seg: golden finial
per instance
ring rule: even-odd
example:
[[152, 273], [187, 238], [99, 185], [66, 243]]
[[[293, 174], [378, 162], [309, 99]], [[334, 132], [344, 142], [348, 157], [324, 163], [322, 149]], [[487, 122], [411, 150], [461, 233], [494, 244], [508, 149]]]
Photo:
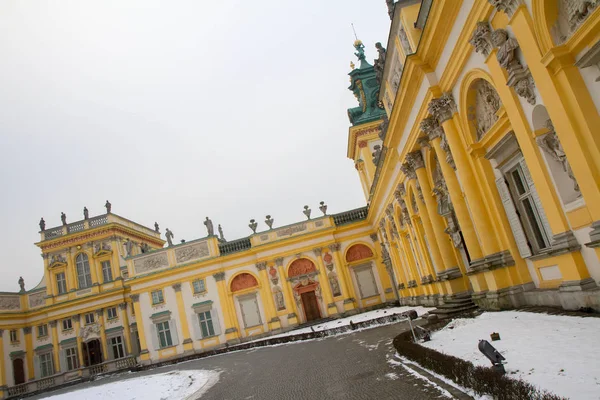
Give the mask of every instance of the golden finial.
[[355, 65], [354, 62], [351, 61], [350, 63], [350, 67], [353, 71], [355, 69]]

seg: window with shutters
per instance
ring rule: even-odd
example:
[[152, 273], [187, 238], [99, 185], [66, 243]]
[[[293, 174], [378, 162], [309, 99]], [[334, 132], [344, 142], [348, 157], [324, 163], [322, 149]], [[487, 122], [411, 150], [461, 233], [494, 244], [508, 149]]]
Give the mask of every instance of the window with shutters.
[[507, 184], [517, 212], [520, 221], [524, 228], [528, 243], [534, 254], [550, 247], [550, 239], [544, 225], [542, 213], [538, 206], [539, 200], [528, 178], [526, 178], [525, 171], [521, 163], [519, 163], [508, 171], [505, 175]]
[[210, 337], [215, 335], [215, 331], [211, 314], [211, 311], [206, 311], [198, 314], [199, 321], [201, 330], [202, 338]]
[[160, 348], [171, 347], [173, 344], [169, 323], [169, 321], [165, 321], [156, 324], [156, 329], [158, 336]]
[[53, 366], [52, 353], [48, 353], [40, 354], [39, 357], [39, 363], [41, 375], [42, 378], [48, 376], [53, 375], [54, 371], [53, 370]]
[[74, 370], [79, 368], [78, 356], [76, 347], [69, 347], [71, 348], [66, 348], [64, 351], [67, 368], [67, 370]]
[[122, 358], [126, 355], [125, 354], [122, 337], [121, 336], [117, 336], [110, 339], [110, 345], [112, 349], [113, 355], [113, 359], [117, 359]]

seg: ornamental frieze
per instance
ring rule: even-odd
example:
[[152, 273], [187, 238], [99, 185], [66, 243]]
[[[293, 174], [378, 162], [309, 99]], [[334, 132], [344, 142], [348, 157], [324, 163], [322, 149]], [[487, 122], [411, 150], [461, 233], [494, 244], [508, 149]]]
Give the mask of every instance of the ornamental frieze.
[[308, 226], [304, 223], [301, 224], [298, 224], [284, 228], [277, 230], [276, 234], [278, 238], [279, 237], [286, 236], [290, 236], [296, 233], [302, 232], [306, 230]]
[[176, 248], [175, 251], [175, 255], [177, 263], [181, 263], [209, 256], [210, 252], [208, 246], [208, 244], [205, 240], [204, 242], [196, 243], [188, 246]]
[[150, 272], [159, 269], [164, 268], [169, 266], [168, 258], [166, 252], [162, 252], [157, 254], [142, 258], [134, 260], [134, 265], [135, 273], [138, 274]]
[[0, 296], [0, 310], [19, 310], [21, 307], [20, 302], [20, 298], [17, 294], [16, 296]]
[[36, 293], [35, 293], [28, 296], [29, 298], [29, 306], [30, 308], [34, 308], [39, 307], [45, 305], [45, 301], [44, 299], [46, 295], [46, 291], [41, 291]]

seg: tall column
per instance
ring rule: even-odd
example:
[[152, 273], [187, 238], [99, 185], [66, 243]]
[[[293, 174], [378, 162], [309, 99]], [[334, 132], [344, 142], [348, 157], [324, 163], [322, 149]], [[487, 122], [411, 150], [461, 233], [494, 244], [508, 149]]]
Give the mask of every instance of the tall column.
[[260, 288], [265, 308], [266, 316], [268, 323], [269, 330], [273, 331], [281, 329], [281, 324], [276, 311], [273, 298], [273, 294], [270, 288], [269, 280], [266, 269], [267, 265], [266, 261], [256, 263], [256, 267], [259, 273], [260, 278], [261, 282]]
[[417, 266], [418, 261], [409, 242], [410, 238], [410, 232], [399, 232], [399, 246], [405, 250], [405, 257], [408, 263], [410, 275], [411, 279], [408, 281], [407, 286], [411, 295], [415, 297], [423, 294], [423, 288], [418, 285], [418, 280], [420, 276]]
[[60, 350], [59, 345], [57, 327], [57, 322], [58, 321], [54, 320], [49, 322], [49, 324], [51, 329], [53, 349], [54, 374], [55, 373], [59, 373], [61, 370], [61, 366], [59, 360], [59, 354]]
[[66, 273], [67, 285], [68, 291], [76, 291], [78, 286], [76, 273], [75, 268], [76, 270], [74, 259], [71, 248], [70, 247], [67, 251], [68, 264], [66, 268]]
[[35, 380], [34, 359], [33, 345], [32, 332], [32, 327], [24, 327], [23, 330], [25, 340], [26, 350], [26, 358], [28, 374], [28, 380]]
[[80, 314], [76, 314], [71, 317], [71, 318], [75, 325], [75, 330], [77, 347], [78, 361], [79, 366], [82, 367], [84, 366], [83, 348], [82, 344], [81, 333], [81, 318]]
[[104, 311], [101, 307], [100, 309], [96, 310], [97, 320], [98, 318], [98, 323], [100, 326], [100, 333], [101, 343], [103, 355], [103, 361], [105, 361], [109, 358], [108, 349], [107, 339], [105, 330]]
[[121, 313], [121, 318], [124, 330], [124, 338], [127, 355], [133, 354], [133, 351], [131, 341], [131, 334], [129, 322], [129, 318], [127, 312], [127, 303], [125, 302], [119, 304], [119, 308]]
[[330, 316], [338, 314], [337, 308], [333, 300], [333, 296], [330, 285], [329, 280], [327, 276], [327, 270], [324, 266], [322, 255], [322, 248], [314, 248], [313, 252], [317, 260], [317, 267], [318, 271], [321, 290], [325, 304], [327, 308], [327, 314]]
[[7, 389], [6, 372], [6, 360], [4, 354], [4, 347], [3, 336], [4, 330], [0, 328], [0, 364], [1, 362], [0, 369], [0, 398], [5, 398], [5, 393]]
[[439, 166], [449, 194], [451, 202], [468, 250], [469, 254], [472, 259], [481, 259], [483, 255], [476, 232], [467, 207], [463, 197], [463, 193], [452, 165], [454, 161], [450, 152], [446, 153], [442, 147], [442, 137], [445, 141], [445, 133], [435, 117], [431, 116], [426, 118], [422, 121], [420, 126], [422, 131], [427, 135], [436, 154]]
[[344, 263], [342, 261], [339, 252], [341, 245], [338, 243], [333, 243], [328, 246], [330, 251], [333, 255], [339, 276], [342, 281], [342, 286], [345, 293], [345, 298], [343, 302], [345, 312], [352, 312], [352, 310], [355, 310], [355, 296], [354, 289], [351, 278], [349, 275], [348, 270]]
[[191, 338], [190, 333], [188, 319], [186, 314], [182, 291], [181, 290], [181, 283], [176, 283], [171, 286], [175, 292], [178, 312], [178, 321], [180, 322], [183, 338], [183, 347], [184, 353], [189, 352], [193, 352], [193, 342]]
[[377, 233], [370, 234], [370, 236], [376, 251], [377, 260], [376, 265], [385, 294], [386, 301], [399, 300], [399, 296], [395, 277], [393, 274], [391, 258], [387, 249], [379, 241]]
[[234, 307], [233, 309], [232, 299], [228, 296], [227, 289], [225, 285], [225, 272], [219, 272], [212, 275], [217, 285], [221, 307], [224, 317], [226, 342], [235, 342], [239, 341], [239, 331]]
[[453, 119], [453, 115], [458, 111], [453, 97], [451, 93], [446, 93], [441, 97], [430, 102], [428, 107], [429, 111], [438, 121], [442, 125], [456, 165], [459, 177], [464, 189], [465, 193], [473, 218], [473, 222], [479, 235], [484, 256], [493, 254], [501, 251], [500, 247], [495, 235], [491, 234], [494, 230], [488, 213], [485, 205], [485, 201], [478, 188], [476, 179], [470, 164], [458, 130]]
[[139, 302], [139, 294], [133, 294], [130, 296], [134, 307], [135, 313], [136, 324], [140, 343], [140, 360], [147, 362], [150, 360], [150, 354], [148, 350], [144, 324], [141, 306]]
[[294, 298], [293, 297], [287, 280], [287, 276], [284, 270], [283, 265], [283, 257], [275, 258], [275, 263], [276, 263], [281, 282], [282, 290], [283, 290], [286, 303], [286, 307], [288, 310], [288, 325], [294, 325], [298, 324], [297, 310]]

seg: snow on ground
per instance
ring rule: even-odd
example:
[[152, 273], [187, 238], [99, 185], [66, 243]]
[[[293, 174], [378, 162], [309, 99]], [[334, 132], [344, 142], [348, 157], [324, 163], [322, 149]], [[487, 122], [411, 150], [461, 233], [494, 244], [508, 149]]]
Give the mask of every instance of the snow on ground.
[[[596, 351], [600, 329], [600, 318], [586, 318], [506, 311], [506, 312], [485, 313], [473, 319], [458, 319], [453, 321], [443, 329], [432, 334], [432, 340], [422, 345], [472, 362], [477, 365], [491, 366], [491, 362], [480, 353], [477, 346], [480, 339], [488, 340], [506, 359], [505, 369], [511, 376], [521, 378], [541, 388], [559, 395], [579, 400], [600, 399], [600, 364], [597, 357]], [[501, 341], [491, 342], [490, 336], [491, 332], [499, 332]]]
[[261, 340], [282, 337], [311, 332], [314, 330], [316, 332], [340, 327], [350, 325], [350, 321], [357, 323], [395, 314], [399, 314], [411, 310], [415, 310], [419, 316], [423, 315], [433, 308], [418, 306], [413, 307], [409, 306], [403, 306], [401, 307], [394, 307], [375, 310], [362, 313], [351, 316], [333, 320], [321, 324], [289, 331], [281, 334], [275, 335], [260, 339]]
[[120, 380], [102, 385], [87, 388], [44, 398], [54, 400], [73, 400], [77, 399], [96, 400], [158, 400], [162, 399], [179, 400], [190, 398], [198, 398], [218, 381], [219, 373], [214, 371], [200, 370], [180, 370], [160, 374], [148, 375]]

